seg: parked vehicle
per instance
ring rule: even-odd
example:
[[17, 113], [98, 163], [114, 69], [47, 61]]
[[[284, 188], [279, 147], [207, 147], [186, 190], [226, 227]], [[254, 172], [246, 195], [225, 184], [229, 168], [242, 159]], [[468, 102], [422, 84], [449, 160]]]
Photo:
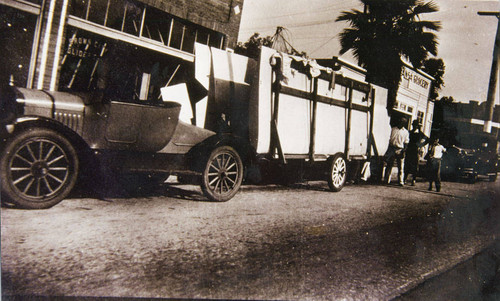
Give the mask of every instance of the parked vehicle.
[[498, 158], [496, 137], [485, 134], [478, 134], [474, 135], [461, 135], [460, 140], [463, 147], [452, 146], [448, 148], [443, 158], [442, 171], [443, 176], [454, 179], [465, 179], [473, 183], [480, 177], [487, 177], [491, 181], [496, 181], [498, 172]]
[[[20, 207], [36, 209], [49, 208], [68, 196], [82, 172], [91, 173], [104, 166], [120, 175], [136, 175], [150, 181], [163, 181], [170, 173], [196, 179], [207, 199], [226, 202], [237, 193], [244, 177], [263, 178], [270, 166], [292, 166], [298, 161], [327, 180], [331, 191], [340, 191], [346, 182], [349, 161], [363, 162], [370, 158], [377, 134], [373, 134], [373, 121], [378, 109], [381, 121], [389, 125], [384, 100], [377, 104], [373, 86], [361, 81], [352, 79], [297, 57], [292, 57], [264, 47], [259, 61], [203, 45], [196, 45], [195, 80], [206, 89], [206, 97], [198, 101], [183, 99], [179, 93], [182, 89], [165, 89], [162, 101], [132, 101], [85, 94], [45, 91], [14, 87], [4, 89], [1, 98], [1, 146], [0, 169], [2, 195]], [[384, 99], [384, 89], [380, 89], [378, 99]]]

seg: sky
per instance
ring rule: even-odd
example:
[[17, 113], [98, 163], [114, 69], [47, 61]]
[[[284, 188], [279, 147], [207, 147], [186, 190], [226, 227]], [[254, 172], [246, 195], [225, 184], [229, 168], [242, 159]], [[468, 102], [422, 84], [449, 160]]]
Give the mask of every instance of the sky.
[[[437, 58], [443, 59], [446, 67], [444, 79], [445, 85], [439, 93], [440, 97], [445, 96], [452, 96], [456, 101], [465, 102], [471, 100], [482, 101], [486, 100], [493, 54], [493, 49], [498, 21], [495, 16], [478, 16], [477, 11], [491, 11], [498, 12], [500, 8], [500, 0], [433, 0], [440, 7], [438, 12], [424, 15], [426, 20], [441, 21], [442, 29], [437, 33], [439, 44]], [[277, 26], [285, 27], [288, 31], [289, 40], [295, 49], [306, 52], [311, 58], [329, 58], [333, 56], [339, 56], [340, 45], [338, 35], [344, 28], [348, 27], [348, 23], [334, 21], [341, 12], [353, 9], [363, 9], [360, 0], [245, 0], [242, 12], [242, 18], [238, 41], [245, 42], [253, 33], [257, 32], [262, 36], [273, 35]], [[350, 53], [340, 56], [353, 63], [358, 63]], [[500, 81], [497, 81], [496, 104], [500, 104], [499, 97], [499, 91]]]

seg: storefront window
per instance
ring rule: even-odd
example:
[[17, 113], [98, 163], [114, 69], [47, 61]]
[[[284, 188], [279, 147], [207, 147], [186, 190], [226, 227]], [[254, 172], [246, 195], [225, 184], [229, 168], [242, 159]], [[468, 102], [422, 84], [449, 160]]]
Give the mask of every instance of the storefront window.
[[197, 42], [203, 44], [208, 44], [209, 42], [209, 33], [207, 31], [201, 30], [197, 30], [196, 41]]
[[174, 21], [174, 25], [172, 31], [172, 35], [169, 46], [177, 49], [181, 49], [184, 38], [185, 26], [181, 23], [178, 21]]
[[424, 123], [424, 112], [420, 111], [418, 111], [417, 114], [417, 119], [420, 126], [422, 127]]
[[[0, 64], [2, 71], [0, 74], [0, 85], [10, 84], [22, 87], [26, 87], [28, 82], [28, 77], [32, 51], [34, 35], [38, 16], [6, 6], [0, 4], [0, 54]], [[32, 2], [37, 3], [40, 1], [33, 1]]]
[[166, 17], [164, 13], [154, 8], [148, 7], [146, 11], [146, 14], [142, 36], [155, 40], [164, 44], [168, 46], [168, 42], [170, 33], [170, 27], [172, 22], [172, 18]]
[[[141, 23], [143, 12], [143, 7], [133, 2], [128, 1], [124, 1], [124, 16], [122, 26], [120, 30], [127, 33], [137, 36], [139, 36]], [[111, 6], [119, 10], [121, 5], [119, 4], [123, 1], [113, 1]], [[120, 17], [115, 19], [120, 20]]]
[[222, 45], [223, 35], [219, 33], [215, 33], [215, 32], [210, 35], [210, 37], [209, 46], [217, 48], [222, 48], [221, 45]]
[[108, 5], [107, 1], [91, 1], [89, 0], [88, 12], [88, 16], [87, 20], [101, 25], [104, 25], [105, 23]]
[[225, 36], [221, 33], [200, 26], [183, 19], [178, 18], [158, 9], [143, 4], [132, 0], [73, 0], [71, 3], [70, 14], [75, 17], [80, 18], [110, 28], [136, 36], [139, 36], [159, 42], [166, 46], [182, 50], [191, 53], [194, 51], [194, 43], [196, 42], [212, 46], [218, 48], [223, 48]]
[[186, 29], [184, 32], [184, 39], [181, 50], [191, 53], [194, 53], [194, 46], [196, 35], [196, 29], [190, 27], [186, 27]]
[[[160, 53], [101, 36], [79, 29], [70, 27], [64, 55], [62, 61], [59, 85], [59, 90], [66, 91], [98, 93], [108, 100], [132, 101], [134, 102], [146, 100], [151, 101], [161, 101], [160, 88], [165, 86], [173, 75], [175, 70], [179, 67], [171, 83], [186, 82], [185, 75], [187, 65], [179, 60]], [[145, 86], [143, 82], [150, 82]]]
[[82, 19], [86, 19], [86, 15], [88, 4], [88, 0], [72, 0], [70, 4], [70, 9], [71, 15]]

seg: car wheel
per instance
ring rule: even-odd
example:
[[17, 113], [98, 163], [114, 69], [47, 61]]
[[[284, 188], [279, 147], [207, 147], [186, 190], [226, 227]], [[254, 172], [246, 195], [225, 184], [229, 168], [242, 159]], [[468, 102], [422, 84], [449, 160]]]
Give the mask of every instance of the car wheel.
[[44, 209], [52, 207], [66, 197], [75, 185], [79, 168], [79, 161], [75, 149], [66, 138], [52, 130], [41, 128], [33, 128], [23, 132], [9, 140], [2, 151], [0, 161], [0, 174], [3, 180], [1, 184], [2, 192], [11, 202], [20, 207], [28, 209]]
[[223, 202], [230, 200], [237, 192], [241, 186], [243, 175], [243, 165], [239, 155], [232, 147], [226, 146], [216, 148], [212, 151], [206, 162], [205, 167], [202, 173], [201, 185], [200, 185], [205, 196], [214, 201]]
[[494, 174], [489, 176], [489, 181], [491, 182], [495, 182], [497, 179], [497, 173]]
[[469, 183], [472, 184], [476, 183], [478, 178], [477, 174], [475, 173], [474, 173], [470, 175], [468, 181], [469, 179]]
[[330, 190], [336, 192], [341, 191], [344, 186], [346, 180], [347, 174], [347, 164], [345, 158], [343, 154], [340, 153], [335, 155], [329, 159], [329, 166], [328, 179], [327, 179]]

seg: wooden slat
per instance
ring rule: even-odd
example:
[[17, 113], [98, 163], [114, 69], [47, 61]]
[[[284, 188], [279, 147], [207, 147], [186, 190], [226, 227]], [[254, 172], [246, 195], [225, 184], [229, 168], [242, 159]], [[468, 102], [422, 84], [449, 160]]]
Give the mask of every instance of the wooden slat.
[[[286, 86], [282, 86], [280, 92], [280, 93], [300, 98], [307, 99], [312, 99], [312, 93], [307, 92]], [[347, 108], [348, 106], [347, 102], [345, 101], [331, 98], [320, 95], [316, 95], [316, 100], [319, 102], [331, 105], [339, 106], [340, 107]], [[366, 106], [357, 104], [352, 104], [352, 109], [363, 112], [368, 112], [370, 107]]]

